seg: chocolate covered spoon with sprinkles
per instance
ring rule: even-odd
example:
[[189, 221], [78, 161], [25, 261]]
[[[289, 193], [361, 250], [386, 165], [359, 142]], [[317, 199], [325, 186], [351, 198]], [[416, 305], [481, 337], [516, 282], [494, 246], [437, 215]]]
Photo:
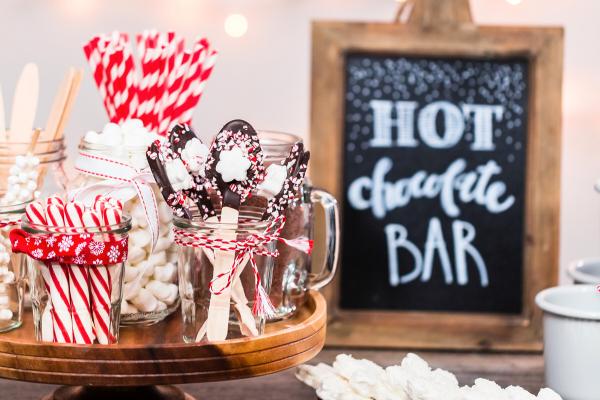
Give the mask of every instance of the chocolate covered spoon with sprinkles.
[[[256, 130], [248, 122], [241, 120], [233, 120], [225, 125], [218, 134], [213, 143], [206, 167], [206, 175], [212, 186], [218, 193], [222, 199], [222, 207], [220, 220], [221, 224], [229, 224], [230, 228], [216, 233], [221, 239], [232, 240], [236, 239], [235, 229], [239, 218], [239, 209], [241, 204], [263, 179], [264, 175], [263, 155]], [[212, 294], [210, 300], [207, 323], [207, 336], [209, 340], [225, 340], [227, 335], [231, 292], [231, 286], [216, 294]], [[216, 250], [213, 274], [213, 279], [221, 274], [226, 273], [233, 263], [235, 258], [235, 252]]]
[[169, 143], [163, 142], [156, 140], [149, 147], [146, 153], [147, 161], [163, 197], [172, 210], [175, 215], [183, 218], [192, 219], [192, 214], [186, 206], [186, 197], [183, 190], [193, 186], [193, 180], [188, 175], [184, 165], [179, 158], [173, 159], [173, 154]]
[[206, 177], [206, 165], [209, 155], [209, 149], [202, 142], [187, 124], [178, 124], [172, 128], [168, 137], [172, 151], [180, 158], [194, 181], [194, 186], [184, 192], [197, 206], [201, 217], [205, 220], [216, 221], [216, 212], [213, 206], [208, 190], [210, 183]]

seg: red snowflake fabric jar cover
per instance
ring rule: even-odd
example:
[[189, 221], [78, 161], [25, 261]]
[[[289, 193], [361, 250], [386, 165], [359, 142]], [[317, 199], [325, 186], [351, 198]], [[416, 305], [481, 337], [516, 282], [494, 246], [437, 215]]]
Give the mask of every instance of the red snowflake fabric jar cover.
[[124, 265], [127, 258], [128, 240], [128, 232], [131, 227], [130, 217], [124, 217], [121, 223], [107, 227], [95, 228], [77, 228], [68, 233], [51, 232], [57, 228], [32, 224], [24, 215], [19, 229], [12, 229], [10, 236], [13, 252], [27, 255], [36, 338], [40, 341], [64, 343], [93, 344], [94, 343], [109, 344], [118, 342], [120, 311]]

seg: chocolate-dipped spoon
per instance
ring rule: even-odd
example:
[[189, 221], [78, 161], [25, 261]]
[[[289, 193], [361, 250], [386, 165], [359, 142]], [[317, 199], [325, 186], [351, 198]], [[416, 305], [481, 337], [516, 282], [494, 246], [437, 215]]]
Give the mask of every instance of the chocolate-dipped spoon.
[[297, 198], [303, 184], [310, 156], [310, 152], [305, 152], [298, 155], [298, 162], [296, 168], [290, 172], [287, 178], [283, 184], [279, 193], [269, 199], [266, 210], [263, 216], [263, 219], [273, 219], [285, 214], [285, 211], [291, 203], [293, 203]]
[[192, 214], [185, 206], [185, 195], [180, 191], [175, 190], [169, 178], [167, 171], [166, 165], [169, 161], [170, 153], [169, 145], [156, 140], [149, 147], [146, 153], [148, 163], [154, 177], [160, 189], [162, 195], [166, 202], [170, 207], [175, 215], [183, 218], [192, 219]]
[[[207, 164], [206, 175], [212, 186], [222, 198], [221, 224], [229, 224], [230, 228], [217, 232], [217, 236], [225, 240], [232, 240], [236, 239], [235, 229], [238, 222], [240, 205], [263, 178], [264, 169], [262, 152], [256, 131], [248, 122], [241, 120], [235, 120], [226, 124], [215, 138]], [[212, 294], [209, 306], [206, 331], [209, 340], [224, 340], [227, 335], [231, 290], [231, 286], [222, 290], [220, 294]], [[226, 273], [233, 263], [235, 258], [235, 252], [231, 252], [216, 250], [215, 257], [213, 279], [222, 274]]]
[[205, 220], [216, 221], [216, 212], [212, 203], [208, 189], [210, 184], [206, 178], [205, 173], [206, 164], [209, 153], [208, 149], [187, 124], [178, 124], [173, 127], [168, 136], [174, 156], [180, 158], [194, 180], [194, 187], [185, 191], [185, 193], [197, 206], [201, 217]]

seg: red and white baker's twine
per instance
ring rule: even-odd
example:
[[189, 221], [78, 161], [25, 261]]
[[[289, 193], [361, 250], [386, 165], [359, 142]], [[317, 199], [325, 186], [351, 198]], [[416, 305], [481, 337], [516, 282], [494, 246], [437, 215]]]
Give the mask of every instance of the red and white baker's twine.
[[11, 220], [13, 221], [7, 220], [0, 220], [0, 229], [9, 226], [16, 226], [20, 224], [21, 222], [21, 220], [19, 219], [17, 220]]
[[[280, 254], [277, 250], [271, 251], [265, 247], [272, 242], [277, 241], [309, 254], [312, 250], [313, 242], [305, 237], [299, 237], [291, 240], [280, 237], [281, 232], [285, 223], [285, 216], [280, 216], [270, 222], [262, 233], [252, 234], [241, 240], [231, 240], [212, 237], [202, 234], [174, 228], [175, 237], [174, 242], [181, 246], [200, 248], [236, 253], [233, 264], [227, 272], [221, 273], [212, 279], [209, 286], [210, 292], [218, 296], [230, 287], [244, 258], [248, 256], [255, 278], [255, 287], [254, 304], [252, 310], [254, 314], [268, 317], [274, 313], [274, 308], [263, 288], [254, 255], [260, 255], [272, 257], [276, 257]], [[226, 283], [220, 288], [215, 288], [218, 281], [226, 277]]]

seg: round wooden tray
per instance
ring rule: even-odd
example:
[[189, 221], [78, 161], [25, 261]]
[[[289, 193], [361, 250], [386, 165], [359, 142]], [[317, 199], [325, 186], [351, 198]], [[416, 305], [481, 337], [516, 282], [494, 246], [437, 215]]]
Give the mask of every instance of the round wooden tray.
[[326, 327], [326, 302], [318, 292], [311, 291], [303, 308], [291, 319], [269, 324], [264, 335], [255, 339], [245, 338], [200, 345], [181, 343], [181, 315], [177, 313], [161, 323], [148, 327], [121, 328], [119, 344], [106, 346], [96, 345], [90, 346], [40, 343], [35, 340], [31, 312], [26, 313], [22, 327], [6, 334], [0, 334], [0, 377], [15, 380], [66, 385], [86, 385], [82, 387], [64, 387], [44, 399], [107, 399], [134, 398], [131, 393], [143, 394], [145, 400], [160, 399], [192, 399], [173, 386], [153, 386], [238, 379], [274, 373], [308, 361], [320, 351], [324, 344]]

